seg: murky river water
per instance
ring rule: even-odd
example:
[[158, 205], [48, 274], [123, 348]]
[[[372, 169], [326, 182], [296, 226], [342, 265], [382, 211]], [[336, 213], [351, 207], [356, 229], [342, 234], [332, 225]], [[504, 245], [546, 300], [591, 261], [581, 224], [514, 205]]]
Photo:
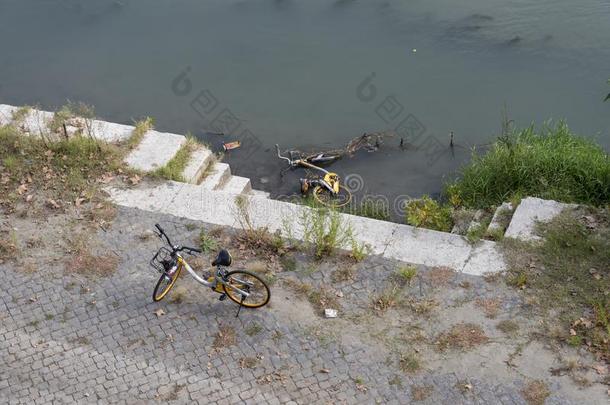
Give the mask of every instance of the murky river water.
[[[123, 123], [144, 115], [153, 115], [160, 130], [182, 133], [189, 131], [219, 148], [221, 142], [245, 136], [253, 146], [233, 152], [227, 158], [236, 173], [252, 178], [256, 187], [282, 192], [296, 191], [298, 172], [281, 179], [277, 174], [283, 163], [274, 157], [273, 145], [278, 142], [283, 148], [294, 147], [334, 148], [365, 132], [395, 129], [419, 148], [401, 151], [398, 138], [388, 139], [379, 152], [359, 154], [332, 167], [343, 176], [356, 172], [363, 178], [363, 190], [375, 194], [415, 196], [439, 191], [444, 178], [468, 158], [468, 146], [489, 142], [499, 132], [503, 111], [520, 126], [564, 117], [576, 132], [596, 138], [606, 147], [610, 146], [610, 104], [600, 102], [610, 89], [606, 82], [610, 75], [610, 3], [606, 0], [463, 0], [338, 0], [334, 1], [258, 0], [0, 0], [0, 102], [58, 107], [68, 99], [91, 103], [102, 118]], [[447, 149], [449, 132], [454, 131], [457, 146], [452, 153]], [[225, 137], [210, 135], [209, 131], [227, 133]]]

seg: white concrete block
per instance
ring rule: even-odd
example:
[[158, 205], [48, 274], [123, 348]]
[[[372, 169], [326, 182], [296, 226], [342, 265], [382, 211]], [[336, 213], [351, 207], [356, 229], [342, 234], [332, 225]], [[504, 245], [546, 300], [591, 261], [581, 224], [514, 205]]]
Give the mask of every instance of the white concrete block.
[[250, 194], [254, 196], [262, 197], [264, 198], [268, 198], [270, 197], [270, 193], [265, 191], [252, 189], [249, 193]]
[[502, 222], [507, 212], [512, 212], [513, 210], [512, 204], [508, 202], [504, 202], [496, 209], [488, 227], [487, 232], [489, 234], [497, 231], [498, 230], [505, 231], [504, 227], [508, 225]]
[[228, 193], [237, 194], [241, 194], [248, 193], [252, 190], [251, 185], [250, 179], [248, 178], [237, 176], [231, 176], [225, 183], [221, 188], [221, 190]]
[[473, 248], [462, 270], [463, 273], [474, 275], [481, 276], [487, 273], [493, 273], [506, 270], [506, 265], [503, 256], [497, 248], [495, 243], [487, 240], [480, 240]]
[[148, 172], [164, 166], [172, 159], [186, 140], [184, 136], [168, 133], [163, 133], [152, 130], [145, 134], [140, 144], [129, 154], [125, 160], [127, 164], [136, 169]]
[[[486, 272], [497, 272], [505, 269], [505, 264], [494, 242], [483, 241], [473, 248], [462, 236], [376, 220], [344, 214], [340, 214], [347, 223], [351, 224], [355, 237], [359, 242], [368, 244], [374, 253], [382, 256], [407, 262], [435, 266], [448, 266], [459, 272], [480, 275]], [[235, 202], [236, 195], [220, 191], [207, 190], [201, 187], [184, 183], [168, 182], [151, 188], [142, 187], [124, 190], [109, 189], [112, 198], [117, 204], [156, 212], [161, 212], [223, 226], [239, 227], [238, 212]], [[255, 227], [267, 227], [269, 231], [284, 230], [284, 223], [287, 219], [292, 227], [292, 236], [298, 239], [303, 238], [303, 230], [299, 219], [309, 207], [252, 195], [242, 195], [248, 202], [250, 216]]]
[[539, 240], [540, 238], [536, 233], [536, 224], [539, 222], [548, 222], [561, 213], [564, 209], [577, 207], [573, 204], [566, 204], [551, 200], [545, 200], [533, 197], [528, 197], [521, 200], [520, 204], [516, 209], [509, 225], [505, 233], [505, 237], [509, 237], [524, 240]]
[[189, 161], [182, 174], [182, 175], [186, 182], [193, 184], [198, 184], [202, 176], [210, 163], [212, 162], [213, 154], [210, 150], [203, 146], [201, 146], [196, 150], [192, 153]]
[[206, 190], [214, 190], [220, 188], [227, 181], [228, 181], [231, 175], [230, 166], [227, 164], [219, 162], [216, 162], [212, 168], [208, 172], [206, 176], [200, 184], [200, 187]]
[[49, 126], [53, 119], [54, 113], [33, 109], [32, 108], [24, 118], [22, 122], [22, 126], [25, 131], [33, 135], [38, 135], [43, 134], [45, 135], [49, 133]]
[[0, 104], [0, 125], [4, 126], [10, 124], [13, 120], [13, 113], [18, 110], [18, 107], [16, 107], [4, 104]]
[[93, 136], [97, 139], [102, 140], [108, 142], [113, 142], [124, 141], [130, 138], [135, 128], [134, 126], [119, 124], [98, 120], [92, 120], [91, 124]]

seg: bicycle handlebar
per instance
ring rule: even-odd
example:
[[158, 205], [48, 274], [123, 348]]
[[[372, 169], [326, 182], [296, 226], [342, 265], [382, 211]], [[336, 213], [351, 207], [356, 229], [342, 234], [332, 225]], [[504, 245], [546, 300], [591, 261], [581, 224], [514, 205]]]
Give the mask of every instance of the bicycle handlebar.
[[277, 155], [279, 158], [284, 160], [288, 161], [291, 166], [295, 166], [296, 165], [294, 161], [287, 157], [281, 155], [279, 145], [277, 144], [275, 144]]
[[180, 247], [180, 250], [188, 250], [192, 252], [198, 253], [202, 253], [202, 250], [200, 249], [184, 246]]
[[190, 251], [187, 253], [191, 253], [193, 252], [198, 253], [202, 253], [202, 250], [200, 249], [195, 248], [186, 246], [180, 246], [178, 245], [174, 246], [171, 242], [169, 238], [161, 226], [157, 223], [155, 226], [163, 237], [165, 237], [166, 240], [174, 252], [183, 251], [183, 250], [188, 251]]
[[173, 246], [169, 238], [161, 226], [158, 223], [154, 225], [158, 230], [162, 236], [164, 236], [168, 244], [173, 248]]
[[303, 159], [292, 160], [289, 158], [281, 155], [279, 145], [275, 144], [277, 155], [279, 158], [287, 161], [291, 167], [295, 167], [300, 166], [309, 168], [320, 171], [326, 174], [330, 173], [326, 170], [307, 161]]

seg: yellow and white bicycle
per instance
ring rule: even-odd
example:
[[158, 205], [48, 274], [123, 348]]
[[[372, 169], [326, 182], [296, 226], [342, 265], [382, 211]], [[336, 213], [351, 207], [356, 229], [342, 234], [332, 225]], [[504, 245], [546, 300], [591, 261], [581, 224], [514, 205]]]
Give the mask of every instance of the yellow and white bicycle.
[[161, 247], [150, 261], [150, 265], [162, 274], [153, 290], [153, 301], [157, 302], [165, 298], [176, 283], [184, 268], [197, 282], [220, 294], [221, 301], [228, 297], [239, 305], [239, 309], [243, 307], [252, 308], [259, 308], [267, 304], [270, 299], [270, 290], [267, 284], [260, 276], [245, 270], [228, 271], [227, 267], [231, 266], [232, 258], [228, 251], [222, 248], [211, 265], [216, 267], [216, 273], [205, 278], [200, 276], [192, 269], [183, 256], [183, 252], [188, 254], [201, 253], [200, 249], [172, 244], [168, 236], [159, 224], [155, 224], [159, 238], [165, 238], [169, 248]]

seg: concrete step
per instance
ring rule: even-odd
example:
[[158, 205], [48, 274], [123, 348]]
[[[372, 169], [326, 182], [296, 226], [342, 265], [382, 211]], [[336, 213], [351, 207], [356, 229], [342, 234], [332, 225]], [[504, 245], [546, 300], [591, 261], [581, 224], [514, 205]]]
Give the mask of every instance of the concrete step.
[[[339, 214], [345, 223], [349, 223], [357, 240], [370, 246], [372, 254], [416, 264], [431, 266], [446, 266], [467, 274], [478, 275], [506, 270], [506, 266], [502, 256], [494, 242], [484, 240], [473, 247], [463, 236], [345, 214]], [[112, 200], [119, 205], [178, 216], [221, 226], [239, 227], [239, 221], [236, 217], [237, 207], [234, 193], [228, 193], [221, 190], [207, 191], [200, 186], [174, 182], [166, 182], [152, 186], [143, 184], [129, 189], [108, 189]], [[290, 221], [294, 226], [292, 236], [297, 239], [302, 239], [306, 232], [296, 219], [300, 218], [304, 215], [311, 215], [311, 208], [301, 205], [245, 194], [249, 215], [255, 228], [267, 227], [270, 232], [284, 229], [286, 221]], [[178, 189], [180, 197], [168, 205], [168, 196], [176, 195]], [[351, 249], [351, 245], [347, 242], [344, 248]]]
[[110, 143], [115, 142], [124, 141], [130, 138], [135, 128], [134, 126], [120, 124], [97, 120], [92, 120], [91, 126], [93, 135], [97, 139], [105, 141]]
[[[20, 126], [25, 132], [38, 135], [41, 134], [48, 134], [48, 126], [54, 117], [54, 113], [38, 110], [32, 108], [21, 120]], [[13, 123], [13, 114], [21, 109], [18, 107], [7, 105], [0, 105], [0, 125], [5, 125]]]
[[250, 179], [248, 178], [237, 176], [231, 176], [228, 180], [219, 190], [227, 193], [238, 194], [244, 194], [248, 193], [252, 190], [251, 185]]
[[269, 198], [270, 197], [270, 193], [265, 191], [252, 189], [249, 193], [250, 194], [254, 196], [265, 198]]
[[129, 154], [125, 160], [127, 164], [136, 169], [146, 172], [152, 171], [166, 165], [175, 155], [186, 140], [184, 136], [168, 133], [163, 133], [153, 130], [149, 130], [144, 136], [140, 144]]
[[474, 231], [476, 228], [480, 227], [486, 215], [484, 210], [478, 209], [475, 213], [473, 218], [468, 227], [466, 231], [466, 233]]
[[19, 107], [15, 107], [10, 105], [3, 104], [0, 104], [0, 126], [2, 126], [10, 124], [13, 120], [13, 112], [17, 111]]
[[[92, 134], [95, 138], [108, 142], [112, 142], [123, 141], [130, 137], [135, 127], [133, 126], [108, 122], [94, 119], [89, 122]], [[24, 128], [28, 132], [38, 134], [42, 132], [48, 133], [48, 125], [54, 117], [54, 113], [33, 109], [31, 109], [28, 115], [24, 119], [22, 123]], [[21, 108], [8, 105], [0, 104], [0, 125], [6, 125], [13, 122], [13, 114]], [[69, 135], [77, 132], [79, 128], [68, 123], [66, 125]], [[85, 127], [85, 120], [81, 119], [77, 119], [80, 123], [80, 127]]]
[[200, 187], [205, 190], [215, 190], [220, 188], [228, 181], [231, 176], [230, 166], [225, 163], [217, 162], [209, 169], [207, 174], [200, 184]]
[[493, 235], [499, 232], [503, 234], [508, 226], [513, 210], [512, 204], [510, 202], [506, 202], [498, 206], [493, 216], [487, 229], [487, 235]]
[[562, 203], [552, 200], [545, 200], [533, 197], [528, 197], [521, 200], [520, 204], [516, 208], [509, 225], [505, 233], [505, 237], [514, 238], [529, 241], [533, 241], [542, 239], [536, 233], [536, 225], [540, 222], [549, 222], [558, 215], [565, 209], [578, 207], [576, 204], [568, 204]]
[[212, 162], [214, 157], [213, 153], [205, 146], [202, 145], [192, 153], [189, 161], [182, 174], [183, 178], [187, 183], [196, 184], [200, 183], [205, 172], [208, 167]]

